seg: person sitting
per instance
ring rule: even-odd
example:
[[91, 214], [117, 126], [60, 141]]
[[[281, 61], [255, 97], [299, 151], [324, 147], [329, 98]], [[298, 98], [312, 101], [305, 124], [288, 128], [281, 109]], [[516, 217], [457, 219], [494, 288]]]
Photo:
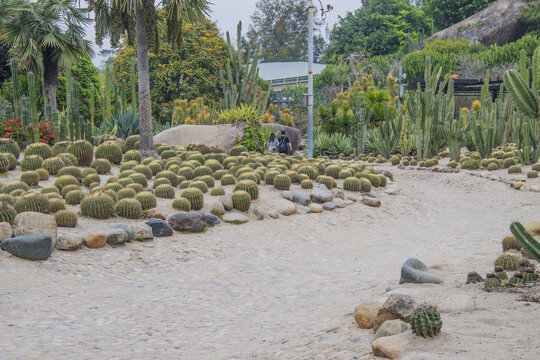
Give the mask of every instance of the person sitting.
[[278, 149], [279, 153], [281, 153], [289, 155], [292, 153], [292, 147], [291, 143], [289, 139], [285, 134], [286, 134], [285, 130], [281, 130], [281, 134], [278, 138]]

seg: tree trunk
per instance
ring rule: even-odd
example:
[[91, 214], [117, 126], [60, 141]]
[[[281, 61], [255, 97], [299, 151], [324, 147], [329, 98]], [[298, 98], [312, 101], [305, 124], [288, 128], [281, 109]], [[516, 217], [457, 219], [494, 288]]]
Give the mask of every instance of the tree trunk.
[[136, 9], [136, 27], [137, 49], [138, 86], [138, 90], [140, 145], [140, 151], [143, 157], [156, 157], [157, 155], [153, 147], [151, 108], [149, 74], [148, 49], [147, 37], [145, 25], [145, 16], [144, 9], [141, 2], [137, 2]]
[[57, 110], [56, 88], [56, 86], [54, 85], [48, 85], [47, 88], [48, 93], [49, 97], [49, 103], [52, 111], [53, 110]]

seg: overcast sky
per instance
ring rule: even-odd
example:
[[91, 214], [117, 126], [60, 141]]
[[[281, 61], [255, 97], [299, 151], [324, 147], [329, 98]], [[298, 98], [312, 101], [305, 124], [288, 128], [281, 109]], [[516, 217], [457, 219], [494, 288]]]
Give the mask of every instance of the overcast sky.
[[[214, 5], [211, 6], [211, 18], [217, 22], [219, 28], [223, 35], [229, 30], [233, 39], [236, 37], [236, 28], [238, 21], [242, 20], [244, 35], [251, 23], [250, 17], [254, 13], [255, 9], [256, 0], [213, 0]], [[327, 4], [331, 4], [334, 8], [327, 16], [326, 23], [329, 29], [337, 22], [340, 16], [345, 16], [348, 11], [354, 11], [361, 6], [361, 0], [326, 0], [321, 2], [325, 8]], [[92, 24], [87, 32], [87, 38], [94, 42], [94, 25]], [[95, 65], [99, 66], [103, 59], [96, 55], [93, 61]], [[94, 49], [97, 55], [101, 49], [94, 44]], [[104, 41], [104, 49], [109, 48], [108, 42]], [[318, 4], [318, 0], [314, 1]]]

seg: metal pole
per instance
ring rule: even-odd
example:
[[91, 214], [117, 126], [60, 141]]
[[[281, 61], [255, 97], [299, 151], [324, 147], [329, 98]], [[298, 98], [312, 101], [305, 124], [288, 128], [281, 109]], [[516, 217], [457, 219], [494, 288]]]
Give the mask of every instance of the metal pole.
[[313, 158], [313, 72], [312, 68], [313, 60], [313, 19], [315, 7], [311, 6], [308, 9], [308, 92], [307, 96], [308, 116], [308, 158]]

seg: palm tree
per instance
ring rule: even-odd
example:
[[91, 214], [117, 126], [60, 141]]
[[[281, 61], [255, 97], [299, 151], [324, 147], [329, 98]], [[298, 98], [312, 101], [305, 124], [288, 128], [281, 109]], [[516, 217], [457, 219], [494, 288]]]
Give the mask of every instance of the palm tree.
[[[84, 26], [90, 23], [91, 19], [87, 19], [88, 10], [76, 7], [76, 0], [39, 0], [35, 2], [25, 1], [16, 11], [12, 11], [10, 16], [3, 25], [2, 36], [6, 43], [12, 46], [23, 66], [29, 71], [37, 72], [41, 62], [43, 66], [43, 85], [48, 91], [51, 108], [56, 110], [56, 91], [60, 67], [70, 65], [77, 61], [82, 56], [94, 56], [90, 41], [84, 39], [85, 33]], [[8, 0], [14, 3], [21, 3], [17, 0]]]
[[[148, 54], [149, 48], [155, 52], [159, 50], [159, 45], [156, 8], [153, 0], [89, 0], [90, 8], [95, 11], [96, 43], [101, 46], [103, 37], [110, 35], [112, 47], [118, 45], [121, 35], [127, 35], [128, 44], [137, 44], [138, 95], [140, 139], [140, 150], [143, 156], [154, 156], [152, 129], [150, 89]], [[182, 21], [196, 22], [209, 14], [210, 0], [162, 0], [161, 4], [165, 8], [166, 16], [167, 33], [170, 42], [179, 48], [182, 38], [181, 33]]]

